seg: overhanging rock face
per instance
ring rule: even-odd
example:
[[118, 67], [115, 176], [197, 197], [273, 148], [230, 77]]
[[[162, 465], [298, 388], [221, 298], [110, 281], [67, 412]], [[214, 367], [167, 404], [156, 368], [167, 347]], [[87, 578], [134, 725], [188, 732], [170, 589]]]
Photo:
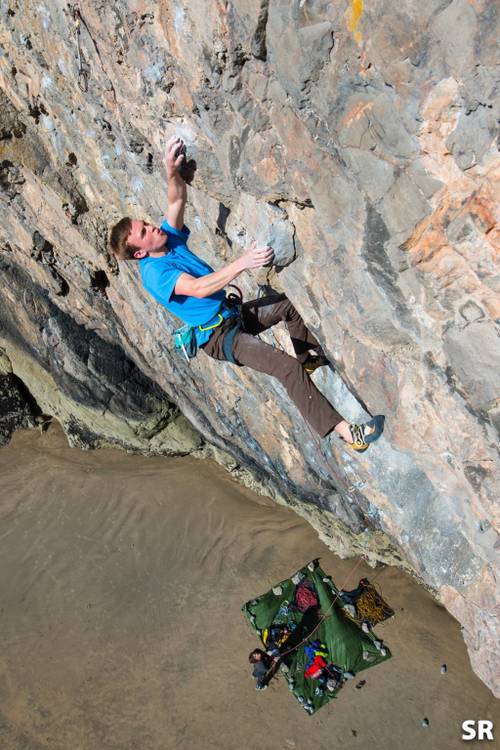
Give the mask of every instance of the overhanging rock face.
[[[494, 3], [438, 0], [422, 3], [235, 0], [134, 3], [80, 2], [78, 14], [67, 3], [13, 2], [2, 4], [0, 142], [2, 312], [0, 345], [43, 411], [57, 416], [76, 445], [119, 444], [129, 449], [179, 453], [197, 449], [201, 440], [180, 415], [181, 411], [204, 438], [252, 468], [264, 483], [314, 521], [324, 538], [377, 559], [392, 559], [411, 568], [462, 623], [475, 671], [500, 695], [498, 651], [498, 455], [500, 346], [498, 342], [499, 278], [494, 252], [496, 239], [494, 177], [499, 165], [494, 142], [496, 117], [493, 63], [498, 32]], [[330, 355], [335, 371], [316, 372], [315, 382], [347, 418], [362, 418], [366, 410], [387, 416], [385, 438], [363, 456], [351, 456], [334, 439], [319, 442], [307, 429], [281, 387], [264, 376], [200, 357], [189, 367], [171, 350], [170, 333], [176, 324], [140, 287], [136, 267], [112, 261], [105, 242], [110, 225], [125, 213], [158, 222], [165, 210], [163, 143], [174, 132], [182, 135], [198, 165], [188, 209], [192, 248], [216, 267], [237, 257], [252, 239], [274, 245], [278, 267], [240, 279], [247, 299], [265, 282], [287, 293]], [[280, 330], [267, 338], [286, 348], [286, 335]]]

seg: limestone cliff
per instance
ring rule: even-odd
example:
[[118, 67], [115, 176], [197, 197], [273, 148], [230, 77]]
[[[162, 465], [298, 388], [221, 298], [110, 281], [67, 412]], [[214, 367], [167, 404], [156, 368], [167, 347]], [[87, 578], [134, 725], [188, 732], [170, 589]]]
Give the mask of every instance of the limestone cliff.
[[[59, 419], [74, 445], [121, 445], [130, 450], [182, 453], [198, 450], [204, 441], [232, 456], [233, 466], [247, 466], [269, 491], [311, 519], [326, 540], [344, 554], [356, 552], [409, 567], [462, 623], [475, 671], [500, 695], [498, 644], [498, 432], [500, 424], [498, 319], [500, 311], [496, 242], [494, 179], [499, 163], [494, 142], [498, 97], [493, 67], [498, 29], [495, 4], [486, 0], [371, 1], [275, 0], [160, 0], [151, 3], [93, 0], [78, 3], [1, 1], [0, 183], [2, 192], [0, 272], [2, 287], [0, 344], [14, 372], [30, 391], [42, 411]], [[336, 440], [314, 440], [280, 386], [263, 376], [200, 356], [190, 367], [172, 350], [170, 334], [176, 323], [141, 289], [134, 264], [116, 264], [106, 248], [108, 227], [124, 213], [158, 222], [165, 209], [163, 144], [173, 132], [183, 135], [198, 166], [187, 209], [193, 249], [217, 267], [237, 256], [251, 239], [274, 245], [278, 264], [266, 274], [247, 275], [240, 283], [247, 299], [257, 295], [259, 284], [286, 291], [330, 356], [335, 370], [315, 373], [315, 382], [348, 418], [361, 418], [367, 410], [387, 415], [386, 437], [363, 456], [352, 456]], [[286, 348], [286, 336], [279, 330], [275, 341]]]

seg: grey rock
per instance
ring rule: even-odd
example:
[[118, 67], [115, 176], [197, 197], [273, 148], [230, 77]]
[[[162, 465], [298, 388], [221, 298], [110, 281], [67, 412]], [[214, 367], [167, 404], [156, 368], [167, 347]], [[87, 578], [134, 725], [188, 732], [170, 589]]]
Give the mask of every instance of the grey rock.
[[381, 159], [372, 151], [359, 148], [345, 148], [342, 153], [343, 157], [349, 164], [349, 168], [356, 176], [362, 189], [366, 194], [370, 201], [374, 203], [384, 196], [393, 183], [394, 177], [394, 168], [388, 161]]
[[481, 161], [495, 139], [497, 134], [497, 126], [495, 114], [491, 105], [480, 105], [475, 111], [471, 111], [467, 114], [462, 113], [459, 118], [457, 126], [447, 139], [446, 143], [460, 169], [465, 170], [469, 169]]
[[385, 220], [394, 237], [395, 241], [401, 244], [410, 236], [418, 223], [430, 213], [430, 206], [416, 183], [406, 173], [402, 173], [396, 180], [391, 188], [384, 197], [382, 212]]
[[449, 358], [450, 364], [456, 384], [462, 395], [473, 408], [479, 410], [487, 410], [493, 405], [499, 394], [498, 387], [498, 374], [500, 370], [500, 337], [495, 325], [489, 321], [482, 321], [476, 320], [464, 328], [451, 327], [444, 335], [444, 348]]
[[[88, 87], [84, 92], [75, 59], [75, 31], [68, 13], [41, 13], [39, 4], [26, 0], [5, 29], [0, 124], [2, 155], [0, 167], [0, 339], [18, 376], [44, 412], [61, 421], [74, 446], [116, 445], [149, 453], [211, 452], [238, 479], [300, 509], [330, 546], [345, 557], [356, 553], [401, 566], [423, 581], [462, 624], [475, 671], [499, 694], [495, 605], [498, 558], [497, 532], [499, 401], [494, 379], [498, 369], [496, 330], [499, 273], [493, 249], [496, 206], [491, 185], [496, 152], [491, 129], [497, 114], [495, 5], [443, 0], [397, 7], [385, 0], [353, 21], [347, 5], [322, 1], [254, 0], [202, 4], [195, 0], [161, 6], [155, 3], [142, 15], [119, 4], [91, 0], [81, 8], [89, 31], [83, 42]], [[255, 298], [260, 284], [270, 284], [290, 297], [329, 356], [333, 369], [314, 373], [314, 382], [348, 419], [358, 420], [378, 411], [387, 415], [385, 436], [363, 456], [354, 456], [333, 436], [322, 442], [309, 432], [281, 385], [262, 374], [199, 357], [188, 367], [171, 349], [169, 334], [177, 324], [141, 287], [136, 266], [115, 261], [106, 242], [110, 225], [126, 214], [158, 222], [165, 210], [164, 142], [173, 132], [182, 135], [197, 166], [185, 219], [192, 229], [191, 247], [216, 268], [236, 258], [251, 239], [274, 244], [278, 266], [237, 278], [246, 299]], [[272, 345], [290, 347], [282, 326], [261, 336]]]

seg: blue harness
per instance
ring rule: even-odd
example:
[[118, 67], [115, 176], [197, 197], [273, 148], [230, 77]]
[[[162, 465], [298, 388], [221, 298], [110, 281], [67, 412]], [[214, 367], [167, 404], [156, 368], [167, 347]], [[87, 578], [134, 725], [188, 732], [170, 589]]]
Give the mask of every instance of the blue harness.
[[[198, 346], [196, 338], [196, 329], [203, 331], [211, 330], [217, 328], [228, 320], [233, 320], [224, 334], [222, 346], [225, 359], [233, 364], [237, 364], [233, 356], [234, 337], [243, 326], [241, 312], [241, 296], [231, 293], [227, 297], [220, 311], [209, 321], [205, 325], [193, 326], [187, 324], [175, 330], [173, 334], [175, 348], [183, 353], [188, 362], [197, 355]], [[235, 308], [238, 311], [234, 313]]]

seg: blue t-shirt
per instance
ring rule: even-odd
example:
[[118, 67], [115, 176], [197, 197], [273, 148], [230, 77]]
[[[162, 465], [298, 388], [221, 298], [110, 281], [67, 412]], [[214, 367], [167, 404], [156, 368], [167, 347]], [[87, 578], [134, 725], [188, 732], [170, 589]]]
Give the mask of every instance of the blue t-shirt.
[[[188, 249], [187, 242], [190, 231], [185, 225], [181, 231], [171, 227], [165, 219], [160, 228], [167, 234], [166, 245], [169, 251], [165, 256], [144, 258], [138, 261], [143, 285], [150, 294], [173, 314], [189, 325], [206, 327], [217, 322], [217, 314], [221, 311], [226, 319], [231, 313], [226, 309], [220, 310], [226, 297], [225, 292], [221, 290], [205, 298], [199, 298], [175, 294], [175, 286], [180, 274], [187, 273], [196, 279], [214, 272], [211, 267]], [[194, 329], [199, 347], [207, 342], [214, 329], [201, 332], [198, 327]]]

